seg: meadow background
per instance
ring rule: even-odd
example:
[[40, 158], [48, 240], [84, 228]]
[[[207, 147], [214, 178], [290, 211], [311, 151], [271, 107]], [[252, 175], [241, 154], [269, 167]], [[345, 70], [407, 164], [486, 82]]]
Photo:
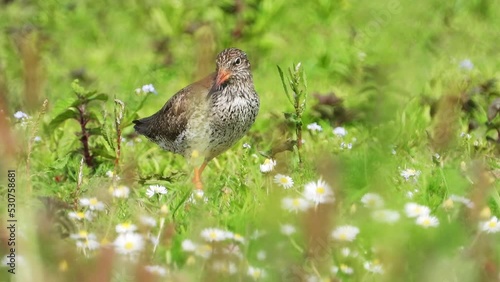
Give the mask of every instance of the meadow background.
[[[1, 204], [0, 256], [7, 254], [7, 169], [17, 170], [16, 215], [18, 222], [16, 275], [9, 274], [3, 258], [0, 281], [499, 281], [500, 277], [500, 252], [499, 123], [500, 27], [500, 5], [493, 0], [449, 1], [331, 1], [327, 0], [143, 1], [4, 1], [0, 1], [0, 66]], [[259, 116], [249, 133], [234, 147], [211, 162], [203, 174], [205, 193], [193, 193], [191, 169], [184, 159], [167, 152], [132, 131], [131, 120], [155, 113], [177, 90], [215, 70], [215, 55], [228, 46], [245, 50], [251, 62], [256, 89], [262, 101]], [[307, 95], [302, 121], [304, 140], [299, 163], [295, 132], [296, 120], [282, 114], [295, 112], [285, 93], [276, 65], [286, 71], [299, 62], [307, 83], [301, 79], [299, 86]], [[142, 86], [151, 84], [157, 93], [144, 93]], [[81, 143], [83, 122], [88, 140]], [[83, 143], [89, 146], [85, 156]]]

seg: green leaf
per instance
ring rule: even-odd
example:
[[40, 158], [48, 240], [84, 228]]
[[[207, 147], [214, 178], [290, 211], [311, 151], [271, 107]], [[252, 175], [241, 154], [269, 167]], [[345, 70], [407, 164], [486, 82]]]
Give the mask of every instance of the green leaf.
[[75, 121], [78, 117], [78, 114], [76, 109], [72, 107], [69, 108], [57, 116], [51, 121], [49, 125], [49, 129], [52, 130], [56, 129], [59, 125], [69, 119], [75, 119]]
[[102, 132], [102, 135], [106, 142], [104, 145], [109, 148], [110, 148], [114, 151], [116, 150], [114, 141], [111, 137], [109, 128], [105, 128]]
[[107, 94], [101, 93], [95, 93], [95, 92], [88, 96], [87, 99], [89, 102], [92, 101], [100, 100], [101, 101], [107, 101], [109, 97], [108, 96]]
[[94, 157], [98, 156], [107, 159], [114, 160], [115, 158], [115, 156], [106, 151], [104, 148], [100, 148], [92, 150], [93, 154]]
[[101, 136], [102, 134], [102, 128], [98, 127], [96, 128], [87, 128], [87, 132], [88, 131], [90, 135], [97, 135]]
[[53, 169], [58, 170], [59, 170], [67, 166], [68, 162], [71, 157], [71, 154], [66, 154], [61, 158], [57, 158], [53, 164], [51, 166]]
[[282, 70], [279, 66], [277, 66], [278, 70], [282, 83], [284, 89], [287, 97], [291, 104], [293, 105], [293, 101], [292, 101], [289, 93], [288, 90], [285, 80], [284, 74]]
[[83, 87], [79, 85], [79, 81], [80, 80], [76, 79], [72, 82], [71, 86], [73, 90], [76, 94], [83, 95], [87, 92], [86, 91]]

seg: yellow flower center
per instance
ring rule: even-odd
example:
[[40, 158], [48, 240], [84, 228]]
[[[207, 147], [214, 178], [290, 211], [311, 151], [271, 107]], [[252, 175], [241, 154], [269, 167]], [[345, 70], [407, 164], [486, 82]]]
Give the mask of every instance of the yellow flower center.
[[209, 235], [210, 238], [212, 239], [216, 239], [217, 238], [217, 234], [215, 232], [211, 232]]
[[130, 228], [131, 224], [127, 222], [128, 223], [123, 223], [122, 222], [121, 227], [126, 229]]
[[488, 227], [491, 228], [495, 228], [497, 226], [497, 222], [493, 221], [489, 221], [488, 223]]
[[261, 276], [261, 271], [259, 270], [254, 270], [253, 275], [254, 278], [260, 278]]
[[339, 236], [339, 239], [342, 240], [347, 240], [347, 234], [343, 233], [342, 232]]
[[280, 182], [283, 184], [287, 184], [288, 183], [288, 179], [284, 177], [282, 177], [281, 179], [280, 177]]
[[292, 205], [295, 207], [301, 206], [300, 205], [300, 199], [299, 198], [295, 198], [293, 201]]
[[271, 162], [271, 160], [269, 159], [265, 159], [264, 164], [270, 164]]
[[422, 223], [423, 225], [427, 226], [431, 224], [430, 220], [428, 219], [424, 219]]
[[130, 242], [126, 242], [124, 246], [125, 249], [128, 250], [132, 250], [134, 246], [134, 243], [129, 241]]
[[81, 219], [85, 217], [85, 214], [82, 212], [78, 212], [76, 215], [77, 217]]
[[325, 188], [320, 186], [321, 187], [317, 187], [316, 189], [316, 193], [321, 195], [325, 193]]
[[98, 201], [96, 198], [92, 198], [89, 200], [89, 204], [92, 206], [97, 205]]
[[59, 264], [59, 271], [64, 272], [68, 269], [68, 262], [66, 260], [62, 260]]
[[86, 238], [88, 236], [88, 232], [83, 230], [79, 232], [79, 236], [83, 238]]

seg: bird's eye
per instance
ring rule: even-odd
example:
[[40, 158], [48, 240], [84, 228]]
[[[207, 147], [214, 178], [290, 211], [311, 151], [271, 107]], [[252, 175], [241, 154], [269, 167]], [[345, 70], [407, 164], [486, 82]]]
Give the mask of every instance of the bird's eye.
[[242, 59], [238, 58], [234, 61], [233, 65], [235, 65], [236, 66], [241, 64], [241, 60]]

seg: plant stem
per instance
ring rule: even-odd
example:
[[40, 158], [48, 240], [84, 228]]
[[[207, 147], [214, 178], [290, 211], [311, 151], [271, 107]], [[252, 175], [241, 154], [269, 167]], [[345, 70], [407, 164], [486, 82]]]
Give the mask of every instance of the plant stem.
[[85, 162], [89, 167], [93, 167], [93, 160], [90, 151], [88, 142], [89, 138], [89, 134], [86, 128], [86, 123], [87, 125], [88, 120], [85, 116], [85, 105], [83, 104], [77, 107], [77, 108], [79, 112], [79, 123], [81, 127], [81, 135], [80, 141], [82, 142], [83, 148], [83, 154], [85, 161]]

